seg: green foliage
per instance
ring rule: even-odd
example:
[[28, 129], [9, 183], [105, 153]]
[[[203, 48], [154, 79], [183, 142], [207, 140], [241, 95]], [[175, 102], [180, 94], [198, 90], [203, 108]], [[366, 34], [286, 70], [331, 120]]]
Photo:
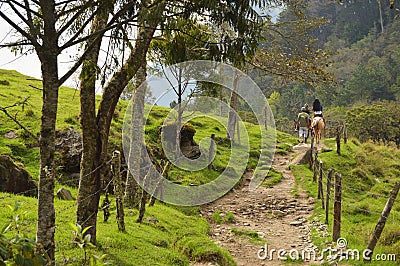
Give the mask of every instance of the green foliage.
[[400, 130], [399, 126], [400, 108], [400, 104], [397, 102], [382, 101], [372, 105], [362, 105], [353, 108], [347, 112], [346, 121], [348, 125], [349, 131], [353, 136], [357, 136], [357, 138], [363, 142], [370, 140], [377, 142], [382, 142], [387, 144], [391, 142], [395, 143], [400, 148]]
[[106, 254], [100, 255], [93, 254], [92, 250], [95, 248], [95, 245], [91, 243], [91, 235], [86, 233], [91, 227], [91, 226], [84, 228], [78, 224], [73, 224], [71, 223], [70, 225], [73, 230], [74, 236], [74, 242], [79, 248], [83, 250], [84, 254], [84, 265], [96, 266], [105, 265], [112, 265], [112, 262], [106, 260], [107, 255]]
[[[35, 240], [26, 236], [23, 232], [22, 223], [23, 223], [26, 212], [21, 212], [19, 211], [21, 203], [16, 201], [14, 206], [6, 205], [11, 211], [13, 216], [10, 222], [3, 227], [0, 233], [0, 265], [28, 265], [37, 266], [46, 265], [50, 260], [45, 252]], [[14, 237], [8, 237], [7, 235], [12, 234]]]

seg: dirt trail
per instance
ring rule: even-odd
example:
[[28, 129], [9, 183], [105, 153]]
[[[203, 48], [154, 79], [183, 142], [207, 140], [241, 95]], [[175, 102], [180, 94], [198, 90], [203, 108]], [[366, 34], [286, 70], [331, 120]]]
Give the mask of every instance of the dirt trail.
[[[268, 259], [260, 259], [258, 255], [264, 256], [265, 252], [259, 252], [263, 245], [250, 242], [250, 237], [234, 235], [232, 228], [248, 231], [255, 231], [268, 244], [268, 253], [273, 249], [277, 250], [284, 249], [288, 252], [292, 249], [296, 249], [300, 252], [306, 248], [314, 248], [310, 238], [310, 224], [307, 220], [312, 213], [314, 199], [308, 199], [303, 191], [299, 190], [296, 199], [291, 192], [294, 188], [295, 180], [293, 174], [289, 169], [289, 165], [296, 162], [311, 146], [304, 144], [299, 144], [293, 148], [293, 152], [285, 155], [276, 155], [273, 162], [272, 167], [283, 174], [282, 181], [272, 187], [261, 186], [254, 191], [250, 192], [247, 186], [251, 177], [251, 172], [245, 174], [243, 184], [240, 188], [233, 190], [225, 196], [208, 205], [203, 207], [202, 215], [210, 221], [211, 225], [210, 237], [216, 243], [230, 252], [238, 265], [279, 265], [285, 263], [279, 259], [276, 251], [273, 255], [273, 260]], [[234, 223], [218, 225], [212, 221], [212, 213], [218, 210], [223, 213], [232, 212], [235, 219]], [[210, 263], [192, 265], [215, 265]]]

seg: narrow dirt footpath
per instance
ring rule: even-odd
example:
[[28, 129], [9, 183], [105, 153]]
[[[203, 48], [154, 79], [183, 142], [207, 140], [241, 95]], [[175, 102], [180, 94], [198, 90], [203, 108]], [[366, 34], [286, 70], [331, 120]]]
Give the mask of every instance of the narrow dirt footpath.
[[[228, 250], [239, 265], [279, 265], [285, 263], [277, 257], [278, 253], [274, 251], [272, 258], [269, 256], [272, 249], [278, 250], [283, 249], [288, 252], [293, 249], [300, 251], [306, 248], [315, 249], [310, 239], [310, 224], [307, 220], [312, 212], [314, 199], [308, 199], [299, 187], [298, 197], [294, 197], [292, 193], [295, 182], [294, 176], [289, 169], [289, 164], [294, 163], [307, 152], [310, 146], [305, 144], [299, 144], [293, 148], [293, 152], [283, 155], [276, 155], [273, 162], [272, 167], [279, 172], [283, 173], [282, 181], [272, 187], [261, 186], [251, 193], [248, 189], [249, 178], [251, 178], [251, 172], [245, 174], [243, 183], [241, 187], [232, 191], [225, 196], [203, 207], [202, 215], [210, 221], [211, 225], [210, 237], [215, 243]], [[233, 227], [244, 232], [253, 231], [257, 232], [260, 238], [267, 244], [268, 254], [260, 250], [263, 246], [259, 241], [255, 243], [247, 236], [238, 236], [232, 232]], [[230, 212], [234, 213], [234, 223], [216, 224], [211, 217], [216, 210], [224, 214]], [[211, 263], [201, 265], [214, 265]]]

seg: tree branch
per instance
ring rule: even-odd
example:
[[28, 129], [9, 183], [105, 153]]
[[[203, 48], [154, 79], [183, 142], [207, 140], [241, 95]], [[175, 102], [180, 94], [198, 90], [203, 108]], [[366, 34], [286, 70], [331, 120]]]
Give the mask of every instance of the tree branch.
[[[70, 20], [66, 22], [62, 28], [58, 31], [58, 36], [62, 36], [60, 35], [71, 26], [81, 14], [85, 12], [88, 7], [92, 6], [93, 3], [90, 1], [84, 5], [79, 7], [71, 8], [78, 11], [75, 13], [74, 14]], [[81, 27], [77, 32], [71, 39], [74, 39], [74, 37], [81, 33], [88, 23], [93, 19], [97, 12], [96, 10], [84, 23], [83, 22]], [[58, 13], [57, 17], [61, 17], [63, 15], [59, 14]], [[69, 12], [65, 12], [66, 15]]]
[[8, 117], [12, 120], [22, 129], [26, 132], [34, 139], [38, 142], [38, 138], [29, 130], [18, 121], [16, 117], [17, 117], [17, 114], [14, 115], [16, 116], [12, 116], [12, 115], [8, 113], [7, 109], [18, 106], [26, 104], [29, 98], [30, 97], [26, 98], [22, 101], [16, 103], [10, 106], [2, 107], [0, 105], [0, 110]]
[[40, 47], [40, 45], [37, 41], [37, 40], [33, 38], [30, 34], [25, 31], [14, 22], [10, 19], [9, 20], [8, 16], [1, 11], [0, 12], [0, 17], [2, 18], [10, 25], [16, 30], [24, 37], [30, 41], [34, 47]]

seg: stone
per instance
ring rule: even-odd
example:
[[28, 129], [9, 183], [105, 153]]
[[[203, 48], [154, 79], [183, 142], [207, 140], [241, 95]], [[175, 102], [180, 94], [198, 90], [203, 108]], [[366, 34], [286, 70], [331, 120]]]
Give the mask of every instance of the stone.
[[295, 222], [291, 222], [290, 225], [295, 226], [299, 226], [303, 224], [303, 222], [301, 221], [293, 221]]
[[57, 193], [57, 197], [61, 200], [74, 200], [74, 199], [71, 192], [67, 189], [63, 188], [59, 188], [61, 189], [58, 189]]
[[308, 199], [308, 203], [311, 204], [315, 204], [317, 201], [315, 198], [311, 197]]
[[7, 155], [0, 155], [0, 191], [5, 192], [17, 194], [21, 194], [26, 196], [37, 197], [38, 191], [37, 186], [28, 172], [21, 166], [15, 164], [11, 158]]
[[146, 220], [150, 222], [155, 224], [159, 222], [156, 218], [150, 217], [146, 218]]
[[283, 215], [286, 213], [280, 210], [273, 210], [272, 214], [273, 212], [273, 214], [278, 216]]
[[10, 82], [6, 80], [0, 80], [0, 85], [9, 86], [10, 84]]
[[17, 138], [17, 134], [12, 130], [8, 132], [3, 135], [5, 139], [6, 138], [9, 139], [13, 139]]
[[[193, 138], [196, 132], [195, 128], [191, 124], [187, 123], [182, 125], [180, 132], [180, 147], [182, 154], [186, 157], [190, 159], [196, 159], [200, 157], [201, 153], [199, 145], [195, 143]], [[176, 142], [176, 124], [170, 124], [164, 126], [160, 128], [160, 132], [162, 132], [162, 137], [163, 141], [165, 141], [170, 145], [174, 145]]]
[[74, 129], [70, 127], [63, 131], [57, 130], [56, 133], [55, 147], [57, 152], [58, 152], [62, 155], [59, 162], [57, 162], [61, 164], [63, 172], [70, 173], [80, 173], [80, 162], [82, 151], [82, 138], [81, 134]]

